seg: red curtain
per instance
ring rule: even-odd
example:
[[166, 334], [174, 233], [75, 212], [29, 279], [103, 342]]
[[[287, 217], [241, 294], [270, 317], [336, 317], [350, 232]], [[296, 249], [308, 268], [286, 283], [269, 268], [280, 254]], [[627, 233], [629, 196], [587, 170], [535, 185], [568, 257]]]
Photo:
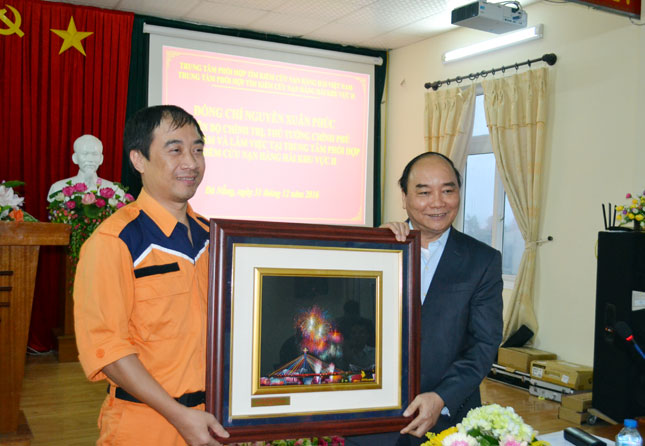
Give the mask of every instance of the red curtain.
[[[92, 134], [103, 142], [104, 160], [98, 171], [99, 176], [114, 181], [121, 181], [122, 137], [125, 120], [133, 14], [66, 4], [33, 0], [13, 0], [2, 7], [6, 19], [0, 22], [0, 180], [20, 180], [26, 183], [17, 193], [25, 197], [24, 210], [42, 221], [47, 221], [46, 194], [55, 181], [76, 175], [78, 167], [71, 162], [74, 140], [84, 134]], [[54, 348], [53, 328], [60, 325], [60, 292], [63, 288], [63, 268], [60, 250], [42, 247], [33, 306], [29, 346], [42, 352]], [[50, 29], [69, 31], [72, 16], [77, 31], [93, 33], [80, 41], [86, 56], [73, 46], [59, 55], [64, 40]]]

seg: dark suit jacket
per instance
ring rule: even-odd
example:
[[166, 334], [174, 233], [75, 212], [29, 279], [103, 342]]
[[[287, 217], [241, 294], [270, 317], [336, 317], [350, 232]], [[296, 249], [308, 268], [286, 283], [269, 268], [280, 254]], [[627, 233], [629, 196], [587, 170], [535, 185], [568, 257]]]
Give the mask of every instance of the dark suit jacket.
[[[482, 380], [489, 372], [502, 338], [502, 295], [501, 254], [489, 246], [452, 228], [421, 310], [421, 366], [420, 393], [435, 391], [441, 396], [450, 413], [450, 417], [442, 415], [432, 431], [438, 432], [460, 422], [470, 409], [481, 405], [479, 386]], [[348, 445], [414, 445], [426, 441], [412, 436], [400, 437], [397, 433], [348, 438]]]

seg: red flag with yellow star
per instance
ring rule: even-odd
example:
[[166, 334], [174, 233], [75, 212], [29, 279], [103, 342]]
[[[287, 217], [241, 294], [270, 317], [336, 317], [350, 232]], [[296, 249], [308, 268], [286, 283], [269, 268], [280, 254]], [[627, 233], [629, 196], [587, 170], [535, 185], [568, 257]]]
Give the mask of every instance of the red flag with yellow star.
[[[125, 120], [133, 14], [82, 6], [35, 0], [0, 0], [0, 113], [0, 180], [22, 180], [26, 185], [17, 191], [25, 198], [24, 209], [42, 221], [47, 221], [47, 193], [53, 182], [76, 175], [78, 167], [72, 163], [73, 141], [83, 134], [91, 134], [102, 140], [104, 160], [98, 171], [98, 176], [114, 181], [121, 181], [122, 136]], [[60, 278], [64, 275], [59, 254], [53, 261], [46, 248], [41, 248], [41, 259], [32, 315], [32, 332], [30, 343], [40, 350], [53, 348], [52, 328], [58, 325], [57, 311], [59, 295], [54, 291], [64, 288]], [[34, 330], [42, 330], [41, 335], [34, 335]]]

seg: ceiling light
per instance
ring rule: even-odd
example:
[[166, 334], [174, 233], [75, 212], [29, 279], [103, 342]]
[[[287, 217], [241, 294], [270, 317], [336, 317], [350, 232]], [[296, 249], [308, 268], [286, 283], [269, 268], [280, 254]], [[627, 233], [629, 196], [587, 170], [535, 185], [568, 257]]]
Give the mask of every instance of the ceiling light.
[[543, 34], [543, 25], [541, 24], [514, 32], [504, 34], [498, 37], [471, 45], [444, 53], [442, 59], [444, 63], [451, 62], [468, 57], [493, 51], [502, 48], [536, 39], [542, 38]]

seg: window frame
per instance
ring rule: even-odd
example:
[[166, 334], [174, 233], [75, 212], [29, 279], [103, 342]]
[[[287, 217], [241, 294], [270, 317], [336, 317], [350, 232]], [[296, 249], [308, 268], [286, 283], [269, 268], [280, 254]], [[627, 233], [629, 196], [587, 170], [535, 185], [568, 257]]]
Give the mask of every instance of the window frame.
[[[499, 250], [503, 257], [503, 247], [506, 194], [501, 177], [497, 168], [497, 163], [495, 159], [495, 169], [492, 222], [491, 246], [495, 249]], [[466, 156], [466, 166], [467, 164], [469, 155], [475, 155], [493, 153], [492, 146], [490, 143], [490, 133], [480, 135], [471, 135], [468, 145], [468, 152]], [[465, 193], [467, 186], [467, 180], [466, 176], [467, 170], [464, 165], [462, 199], [460, 205], [458, 220], [460, 230], [464, 233], [465, 209]], [[503, 274], [504, 289], [513, 289], [515, 284], [516, 275], [512, 274]], [[483, 96], [483, 91], [482, 93], [478, 87], [477, 96]], [[488, 147], [491, 151], [487, 151]]]

